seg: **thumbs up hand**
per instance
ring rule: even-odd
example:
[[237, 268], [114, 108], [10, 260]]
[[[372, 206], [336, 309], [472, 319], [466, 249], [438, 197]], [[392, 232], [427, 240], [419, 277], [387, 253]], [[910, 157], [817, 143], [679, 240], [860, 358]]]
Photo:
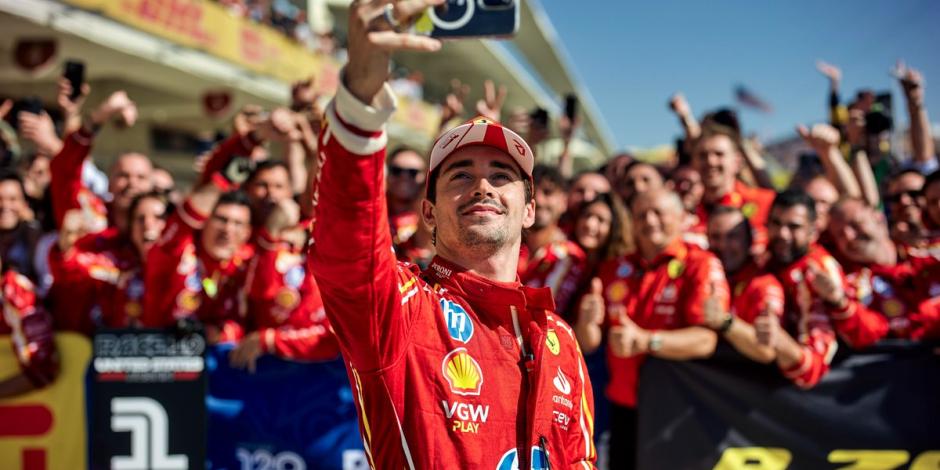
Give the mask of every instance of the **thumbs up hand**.
[[610, 310], [611, 323], [615, 325], [610, 328], [609, 333], [608, 344], [614, 356], [624, 358], [633, 356], [644, 353], [648, 350], [649, 340], [649, 332], [636, 325], [628, 316], [625, 307], [619, 306]]
[[579, 305], [577, 317], [577, 323], [586, 324], [601, 326], [604, 322], [605, 308], [603, 296], [603, 285], [600, 279], [595, 277], [591, 282], [591, 287], [588, 293], [582, 297]]

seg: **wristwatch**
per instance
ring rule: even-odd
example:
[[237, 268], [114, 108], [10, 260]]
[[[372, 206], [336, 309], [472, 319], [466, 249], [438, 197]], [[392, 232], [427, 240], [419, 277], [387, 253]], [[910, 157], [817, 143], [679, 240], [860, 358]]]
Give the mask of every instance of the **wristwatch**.
[[734, 315], [729, 314], [722, 322], [720, 326], [716, 330], [719, 334], [724, 334], [728, 332], [732, 326], [734, 321]]
[[648, 349], [650, 353], [655, 353], [661, 350], [663, 341], [661, 334], [658, 332], [653, 332], [649, 339]]

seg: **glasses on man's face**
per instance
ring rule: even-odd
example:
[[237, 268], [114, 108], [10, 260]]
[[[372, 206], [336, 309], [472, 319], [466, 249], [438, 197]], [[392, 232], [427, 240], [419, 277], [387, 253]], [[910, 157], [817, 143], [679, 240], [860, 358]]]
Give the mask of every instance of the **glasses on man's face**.
[[394, 177], [406, 177], [412, 179], [416, 179], [419, 174], [422, 173], [420, 169], [397, 167], [399, 166], [389, 166], [389, 174]]
[[891, 203], [896, 204], [900, 202], [904, 196], [907, 196], [910, 200], [914, 201], [922, 195], [922, 192], [918, 190], [908, 190], [904, 191], [900, 191], [886, 196], [887, 202]]

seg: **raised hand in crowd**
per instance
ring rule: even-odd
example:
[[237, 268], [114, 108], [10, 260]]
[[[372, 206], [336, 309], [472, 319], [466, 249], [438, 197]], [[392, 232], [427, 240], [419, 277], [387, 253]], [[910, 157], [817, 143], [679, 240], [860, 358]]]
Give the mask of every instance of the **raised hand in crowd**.
[[43, 111], [40, 115], [21, 111], [18, 116], [19, 122], [19, 130], [21, 137], [35, 144], [37, 153], [50, 157], [57, 155], [62, 148], [63, 144], [62, 140], [56, 135], [55, 126], [50, 116]]
[[97, 132], [96, 131], [114, 117], [118, 117], [122, 126], [132, 127], [137, 120], [138, 112], [136, 102], [132, 101], [124, 90], [120, 90], [113, 93], [90, 114], [90, 118], [85, 124], [91, 133]]
[[81, 127], [81, 112], [83, 105], [91, 90], [90, 86], [87, 82], [82, 84], [79, 95], [73, 100], [72, 97], [73, 89], [70, 81], [64, 77], [60, 77], [57, 83], [57, 89], [56, 102], [63, 115], [64, 122], [63, 129], [63, 137], [77, 130]]
[[930, 168], [935, 164], [934, 158], [938, 158], [932, 134], [931, 127], [924, 100], [924, 79], [922, 74], [917, 70], [908, 66], [902, 61], [898, 61], [892, 73], [898, 79], [905, 96], [910, 122], [910, 133], [912, 153], [912, 159], [915, 165]]
[[687, 153], [691, 152], [693, 141], [701, 135], [701, 128], [699, 123], [692, 113], [689, 103], [681, 92], [677, 92], [669, 99], [669, 107], [677, 116], [684, 131], [685, 135], [684, 147]]
[[797, 126], [797, 131], [801, 138], [817, 153], [824, 168], [827, 178], [833, 183], [843, 196], [857, 198], [862, 198], [861, 188], [856, 176], [843, 157], [839, 148], [840, 139], [839, 130], [828, 124], [821, 123], [815, 125], [810, 129], [803, 125]]
[[465, 110], [464, 103], [470, 91], [470, 86], [461, 82], [459, 79], [453, 78], [450, 83], [450, 92], [447, 94], [442, 102], [441, 111], [441, 117], [439, 130], [443, 131], [444, 129], [448, 128], [451, 121], [462, 117]]
[[817, 70], [829, 80], [831, 89], [834, 90], [838, 90], [840, 82], [841, 82], [842, 74], [841, 70], [836, 66], [822, 60], [817, 60], [816, 65]]
[[508, 90], [505, 85], [496, 86], [492, 80], [486, 80], [484, 83], [484, 95], [482, 99], [478, 100], [476, 107], [477, 113], [491, 120], [499, 122], [501, 115], [501, 110], [507, 96]]

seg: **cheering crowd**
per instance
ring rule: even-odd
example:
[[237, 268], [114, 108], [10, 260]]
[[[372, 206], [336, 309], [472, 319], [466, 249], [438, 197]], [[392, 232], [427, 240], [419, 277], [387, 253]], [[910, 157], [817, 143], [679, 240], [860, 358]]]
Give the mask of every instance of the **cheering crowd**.
[[[765, 154], [743, 138], [737, 114], [724, 108], [696, 118], [683, 95], [669, 100], [684, 132], [673, 167], [656, 166], [625, 154], [612, 157], [603, 167], [575, 174], [567, 150], [553, 167], [540, 162], [549, 156], [537, 155], [533, 170], [534, 223], [524, 234], [517, 272], [523, 285], [551, 288], [556, 312], [570, 325], [584, 355], [605, 347], [609, 374], [606, 395], [611, 402], [610, 468], [629, 468], [635, 446], [638, 372], [646, 356], [683, 360], [710, 357], [721, 338], [751, 360], [775, 365], [796, 387], [811, 388], [825, 376], [838, 344], [858, 351], [889, 337], [916, 341], [940, 338], [940, 173], [924, 100], [924, 80], [917, 71], [900, 63], [895, 72], [903, 90], [910, 126], [910, 156], [894, 155], [885, 144], [889, 131], [874, 92], [862, 91], [845, 105], [840, 98], [840, 71], [821, 62], [818, 69], [830, 80], [830, 122], [797, 129], [816, 154], [780, 192], [772, 185]], [[8, 100], [3, 103], [5, 166], [0, 174], [0, 249], [3, 313], [0, 334], [10, 334], [23, 373], [0, 379], [0, 398], [21, 394], [55, 380], [59, 364], [52, 337], [56, 330], [92, 335], [99, 328], [164, 327], [195, 319], [203, 325], [209, 342], [235, 342], [230, 363], [250, 370], [263, 353], [305, 361], [334, 359], [341, 354], [306, 257], [315, 225], [328, 232], [335, 220], [317, 216], [318, 187], [326, 153], [319, 151], [324, 114], [308, 82], [294, 85], [290, 107], [266, 111], [249, 105], [236, 114], [230, 134], [198, 159], [196, 184], [184, 195], [171, 174], [140, 152], [120, 154], [102, 176], [89, 157], [103, 125], [132, 126], [137, 118], [135, 102], [123, 91], [114, 92], [93, 109], [84, 105], [90, 87], [74, 90], [63, 77], [54, 109], [34, 114]], [[389, 230], [397, 259], [426, 269], [435, 257], [438, 232], [429, 227], [421, 204], [435, 176], [424, 151], [399, 146], [387, 152], [384, 186]], [[545, 134], [526, 113], [511, 113], [507, 126], [534, 146]], [[459, 86], [445, 99], [442, 132], [467, 119]], [[491, 84], [476, 110], [492, 121], [500, 121], [504, 94]], [[578, 122], [561, 118], [560, 133], [569, 141]], [[268, 142], [278, 142], [285, 154], [272, 154]]]

